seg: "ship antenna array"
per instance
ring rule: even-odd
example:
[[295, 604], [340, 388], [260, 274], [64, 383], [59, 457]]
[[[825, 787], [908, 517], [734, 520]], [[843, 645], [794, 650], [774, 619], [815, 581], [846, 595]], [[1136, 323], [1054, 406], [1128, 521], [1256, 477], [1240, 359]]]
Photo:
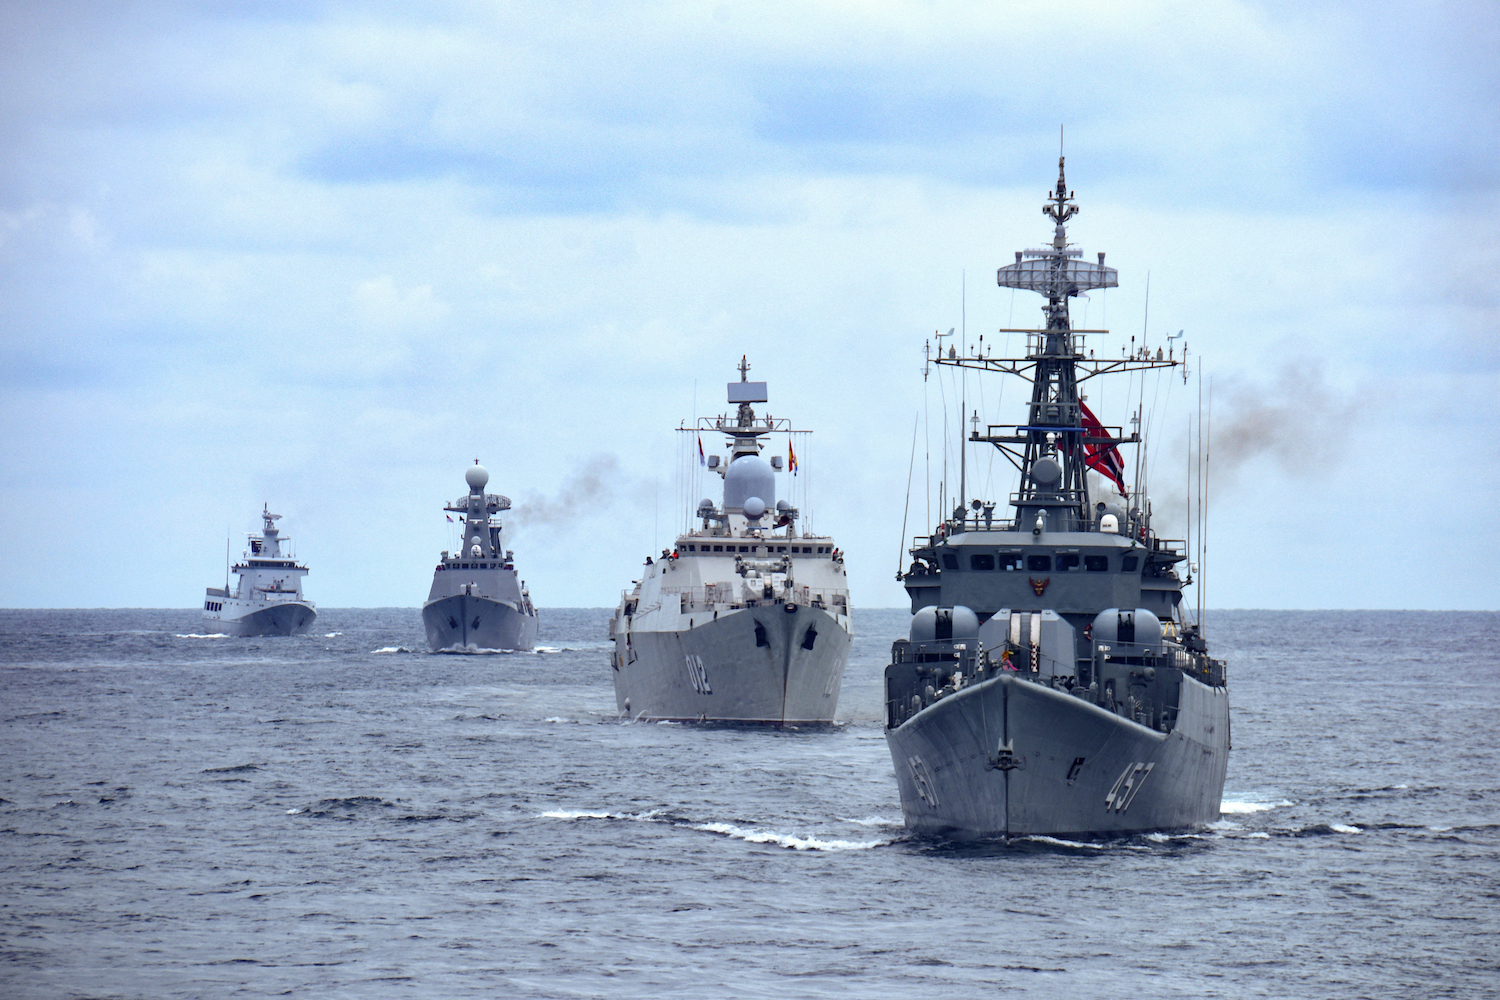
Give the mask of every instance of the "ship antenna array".
[[898, 581], [902, 579], [902, 570], [905, 559], [906, 533], [908, 520], [911, 488], [918, 426], [921, 414], [917, 413], [914, 417], [913, 435], [909, 463], [908, 481], [901, 534], [899, 538], [897, 576]]

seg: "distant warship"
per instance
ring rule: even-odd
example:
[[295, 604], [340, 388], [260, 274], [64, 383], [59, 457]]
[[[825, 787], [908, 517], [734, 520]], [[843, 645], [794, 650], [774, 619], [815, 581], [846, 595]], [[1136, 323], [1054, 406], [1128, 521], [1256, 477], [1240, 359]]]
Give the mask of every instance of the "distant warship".
[[538, 617], [524, 582], [518, 579], [511, 551], [504, 549], [501, 520], [492, 516], [512, 506], [508, 497], [483, 492], [490, 475], [478, 462], [464, 473], [469, 493], [443, 509], [462, 515], [463, 539], [457, 553], [442, 552], [422, 614], [429, 645], [433, 651], [532, 650], [537, 635]]
[[[885, 675], [887, 736], [908, 828], [923, 833], [961, 838], [1034, 834], [1105, 834], [1195, 826], [1218, 819], [1231, 737], [1225, 662], [1208, 657], [1202, 632], [1181, 603], [1187, 545], [1156, 536], [1146, 496], [1127, 489], [1118, 445], [1140, 443], [1140, 434], [1102, 426], [1078, 392], [1079, 381], [1107, 373], [1172, 366], [1180, 361], [1140, 351], [1114, 360], [1084, 352], [1085, 333], [1071, 328], [1067, 300], [1084, 290], [1117, 286], [1117, 271], [1086, 260], [1067, 242], [1065, 224], [1076, 212], [1060, 161], [1057, 187], [1043, 211], [1056, 223], [1051, 247], [1021, 252], [997, 273], [999, 286], [1038, 292], [1047, 297], [1045, 328], [1026, 332], [1029, 352], [1020, 360], [938, 350], [937, 364], [1022, 376], [1033, 384], [1025, 423], [975, 428], [968, 441], [991, 443], [1015, 463], [1021, 472], [1013, 519], [996, 519], [993, 503], [963, 503], [928, 536], [915, 539], [911, 568], [901, 575], [915, 611], [908, 639], [895, 642]], [[1090, 503], [1090, 469], [1119, 487], [1119, 497]]]
[[261, 535], [249, 535], [249, 546], [243, 561], [232, 566], [232, 571], [239, 579], [232, 593], [227, 582], [224, 588], [207, 588], [203, 616], [206, 626], [215, 632], [237, 636], [283, 636], [303, 634], [309, 630], [316, 616], [313, 603], [302, 597], [301, 579], [309, 570], [281, 552], [282, 539], [275, 523], [282, 515], [269, 513], [268, 504], [263, 509], [263, 529]]
[[774, 432], [791, 432], [789, 421], [756, 417], [751, 404], [767, 401], [766, 382], [747, 382], [748, 363], [742, 358], [739, 382], [728, 383], [728, 403], [738, 405], [737, 414], [698, 421], [699, 442], [704, 432], [727, 435], [730, 451], [727, 467], [717, 454], [700, 458], [704, 465], [723, 476], [722, 506], [704, 498], [693, 514], [701, 526], [678, 536], [659, 559], [646, 558], [643, 577], [623, 597], [608, 627], [614, 646], [611, 659], [618, 710], [630, 718], [794, 724], [832, 723], [851, 641], [849, 600], [843, 556], [830, 537], [798, 533], [799, 510], [776, 498], [776, 475], [783, 467], [781, 456], [761, 458], [762, 441]]

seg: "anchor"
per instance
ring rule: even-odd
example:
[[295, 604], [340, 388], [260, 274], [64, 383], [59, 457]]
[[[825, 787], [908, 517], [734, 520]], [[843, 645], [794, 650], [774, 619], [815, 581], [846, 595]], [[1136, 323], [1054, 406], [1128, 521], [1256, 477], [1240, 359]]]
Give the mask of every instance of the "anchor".
[[990, 758], [988, 768], [1006, 771], [1017, 769], [1025, 769], [1026, 763], [1025, 757], [1014, 752], [1013, 741], [1009, 741], [998, 747], [996, 753]]

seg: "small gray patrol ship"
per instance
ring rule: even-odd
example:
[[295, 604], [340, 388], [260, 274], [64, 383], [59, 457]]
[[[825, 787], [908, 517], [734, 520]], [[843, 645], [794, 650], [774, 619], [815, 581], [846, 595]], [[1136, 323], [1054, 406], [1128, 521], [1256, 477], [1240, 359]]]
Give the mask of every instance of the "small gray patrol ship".
[[301, 580], [309, 572], [308, 567], [281, 553], [282, 538], [275, 523], [282, 515], [269, 513], [268, 504], [263, 506], [263, 529], [259, 535], [251, 534], [243, 561], [231, 567], [238, 579], [234, 591], [230, 590], [227, 579], [224, 588], [207, 588], [203, 614], [205, 625], [216, 633], [238, 636], [287, 636], [307, 633], [316, 618], [314, 603], [303, 598]]
[[[1077, 212], [1059, 160], [1058, 186], [1043, 210], [1056, 224], [1051, 247], [1021, 252], [997, 273], [998, 285], [1046, 295], [1046, 328], [1026, 332], [1028, 355], [1018, 360], [938, 351], [937, 364], [1022, 376], [1033, 383], [1025, 424], [974, 429], [968, 441], [992, 443], [1021, 473], [1012, 519], [996, 519], [993, 503], [962, 504], [931, 535], [915, 539], [910, 569], [900, 575], [915, 611], [908, 639], [896, 641], [885, 673], [886, 731], [907, 827], [919, 833], [958, 838], [1030, 835], [1103, 835], [1194, 826], [1218, 820], [1231, 739], [1225, 662], [1209, 657], [1201, 630], [1182, 603], [1187, 545], [1156, 536], [1146, 496], [1127, 489], [1117, 445], [1141, 443], [1140, 434], [1100, 425], [1079, 393], [1079, 382], [1097, 375], [1180, 364], [1159, 352], [1096, 360], [1083, 349], [1085, 333], [1071, 328], [1067, 300], [1084, 290], [1117, 286], [1117, 271], [1087, 260], [1067, 242], [1065, 222]], [[1119, 486], [1118, 498], [1091, 503], [1089, 469]]]
[[799, 510], [775, 496], [782, 456], [761, 457], [762, 442], [775, 432], [795, 433], [787, 420], [756, 416], [751, 404], [767, 402], [766, 383], [747, 381], [748, 363], [742, 357], [739, 382], [728, 383], [728, 402], [738, 406], [736, 416], [699, 419], [694, 432], [726, 435], [730, 449], [727, 465], [717, 454], [703, 457], [704, 465], [723, 476], [722, 505], [705, 498], [693, 513], [700, 526], [681, 534], [659, 559], [646, 558], [643, 578], [624, 594], [608, 628], [614, 645], [611, 661], [618, 711], [632, 719], [805, 725], [833, 723], [851, 640], [849, 598], [843, 556], [831, 537], [798, 532]]
[[524, 582], [520, 580], [514, 565], [513, 552], [504, 548], [501, 520], [493, 516], [512, 507], [509, 497], [483, 492], [490, 475], [477, 461], [464, 474], [470, 493], [445, 506], [444, 510], [462, 515], [463, 539], [457, 552], [442, 551], [422, 615], [430, 648], [435, 652], [475, 652], [483, 650], [509, 650], [530, 651], [535, 645], [539, 618]]

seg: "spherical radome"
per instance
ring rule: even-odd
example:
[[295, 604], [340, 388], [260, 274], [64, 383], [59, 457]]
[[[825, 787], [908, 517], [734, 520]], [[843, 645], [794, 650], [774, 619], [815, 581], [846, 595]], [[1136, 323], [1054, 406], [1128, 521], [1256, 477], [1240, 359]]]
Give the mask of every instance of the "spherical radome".
[[477, 464], [468, 468], [465, 473], [465, 480], [472, 491], [482, 491], [489, 479], [489, 474], [483, 466]]
[[746, 499], [753, 497], [758, 498], [765, 504], [774, 503], [776, 490], [775, 473], [770, 464], [758, 455], [743, 455], [734, 460], [726, 471], [724, 485], [724, 506], [728, 509], [742, 508]]

